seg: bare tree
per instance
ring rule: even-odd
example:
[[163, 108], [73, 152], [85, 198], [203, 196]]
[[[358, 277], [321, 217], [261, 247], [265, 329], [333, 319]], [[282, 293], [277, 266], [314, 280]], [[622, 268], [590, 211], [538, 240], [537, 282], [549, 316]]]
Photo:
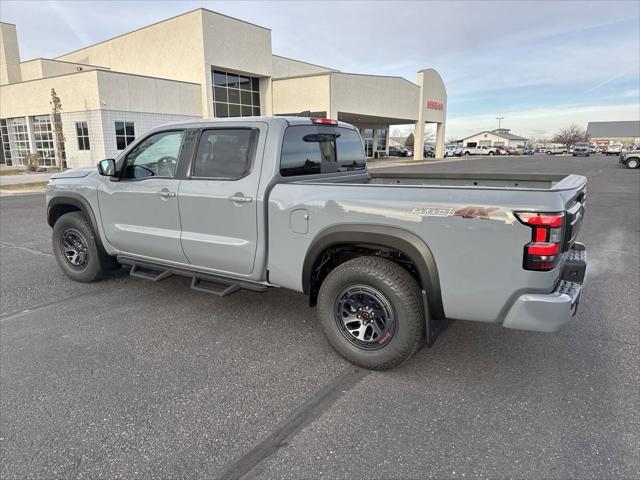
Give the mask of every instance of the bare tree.
[[424, 143], [434, 143], [435, 141], [436, 136], [434, 132], [430, 131], [425, 131], [424, 134]]
[[405, 145], [406, 147], [413, 148], [414, 142], [414, 136], [413, 132], [409, 134], [405, 141]]
[[51, 99], [50, 104], [52, 108], [51, 116], [56, 144], [56, 162], [57, 166], [61, 171], [66, 161], [66, 156], [64, 144], [65, 139], [63, 133], [61, 116], [62, 106], [60, 98], [56, 94], [55, 89], [51, 88]]
[[572, 124], [567, 127], [560, 130], [556, 133], [552, 139], [553, 142], [564, 146], [568, 149], [573, 145], [577, 143], [584, 142], [588, 141], [590, 137], [584, 129], [575, 124]]

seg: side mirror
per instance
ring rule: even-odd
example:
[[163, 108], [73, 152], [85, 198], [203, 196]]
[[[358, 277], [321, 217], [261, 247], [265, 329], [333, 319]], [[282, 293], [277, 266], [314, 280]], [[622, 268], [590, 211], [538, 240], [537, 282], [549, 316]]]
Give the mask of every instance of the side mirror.
[[98, 162], [97, 167], [99, 174], [104, 176], [115, 177], [116, 175], [116, 165], [114, 159], [105, 159]]

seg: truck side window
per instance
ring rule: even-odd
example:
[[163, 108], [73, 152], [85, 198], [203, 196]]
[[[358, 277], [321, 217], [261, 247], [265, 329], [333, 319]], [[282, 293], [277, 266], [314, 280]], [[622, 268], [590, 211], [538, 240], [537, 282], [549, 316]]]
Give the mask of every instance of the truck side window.
[[169, 132], [160, 132], [148, 137], [135, 147], [126, 157], [126, 165], [125, 178], [137, 179], [151, 177], [155, 177], [174, 178], [176, 167], [183, 136], [183, 131], [171, 131]]
[[293, 176], [340, 172], [351, 170], [360, 170], [365, 168], [366, 164], [362, 142], [358, 133], [352, 129], [323, 126], [292, 126], [287, 128], [284, 135], [280, 166], [280, 172], [282, 176]]
[[238, 179], [246, 175], [250, 170], [253, 151], [252, 146], [256, 131], [252, 129], [245, 128], [243, 129], [219, 129], [207, 130], [202, 133], [192, 171], [192, 178]]

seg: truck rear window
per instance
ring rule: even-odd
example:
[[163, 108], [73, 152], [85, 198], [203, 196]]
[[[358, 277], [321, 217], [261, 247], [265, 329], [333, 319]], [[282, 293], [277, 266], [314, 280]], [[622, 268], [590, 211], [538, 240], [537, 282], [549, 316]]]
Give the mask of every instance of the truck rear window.
[[356, 170], [364, 170], [366, 165], [363, 147], [359, 134], [355, 130], [341, 127], [315, 126], [292, 126], [287, 128], [284, 135], [280, 166], [280, 172], [282, 176], [292, 176], [342, 172]]

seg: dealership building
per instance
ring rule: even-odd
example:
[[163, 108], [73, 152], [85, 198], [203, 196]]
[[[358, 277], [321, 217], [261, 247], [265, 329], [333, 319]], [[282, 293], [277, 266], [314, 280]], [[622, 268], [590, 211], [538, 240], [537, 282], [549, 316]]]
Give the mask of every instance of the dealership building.
[[461, 144], [465, 147], [470, 146], [503, 146], [516, 148], [525, 146], [528, 140], [526, 137], [524, 137], [510, 133], [510, 129], [500, 128], [489, 131], [483, 131], [464, 138], [457, 141], [457, 143]]
[[[0, 162], [9, 165], [24, 165], [28, 154], [37, 154], [42, 165], [52, 165], [63, 154], [69, 167], [93, 165], [102, 158], [113, 158], [134, 140], [152, 128], [165, 123], [199, 118], [282, 115], [305, 115], [331, 118], [354, 124], [360, 131], [367, 156], [372, 157], [388, 150], [389, 125], [409, 124], [415, 125], [415, 156], [421, 159], [425, 123], [436, 123], [438, 157], [443, 153], [447, 98], [442, 78], [433, 68], [418, 71], [416, 84], [400, 77], [354, 74], [276, 55], [271, 51], [271, 30], [204, 9], [198, 9], [52, 59], [20, 60], [16, 25], [0, 23], [0, 119], [1, 137]], [[59, 117], [64, 140], [64, 153], [56, 140], [51, 102], [53, 89], [63, 106]]]
[[590, 141], [598, 145], [608, 145], [621, 144], [628, 146], [640, 144], [640, 121], [606, 121], [602, 122], [589, 122], [587, 126], [587, 133], [590, 137]]

